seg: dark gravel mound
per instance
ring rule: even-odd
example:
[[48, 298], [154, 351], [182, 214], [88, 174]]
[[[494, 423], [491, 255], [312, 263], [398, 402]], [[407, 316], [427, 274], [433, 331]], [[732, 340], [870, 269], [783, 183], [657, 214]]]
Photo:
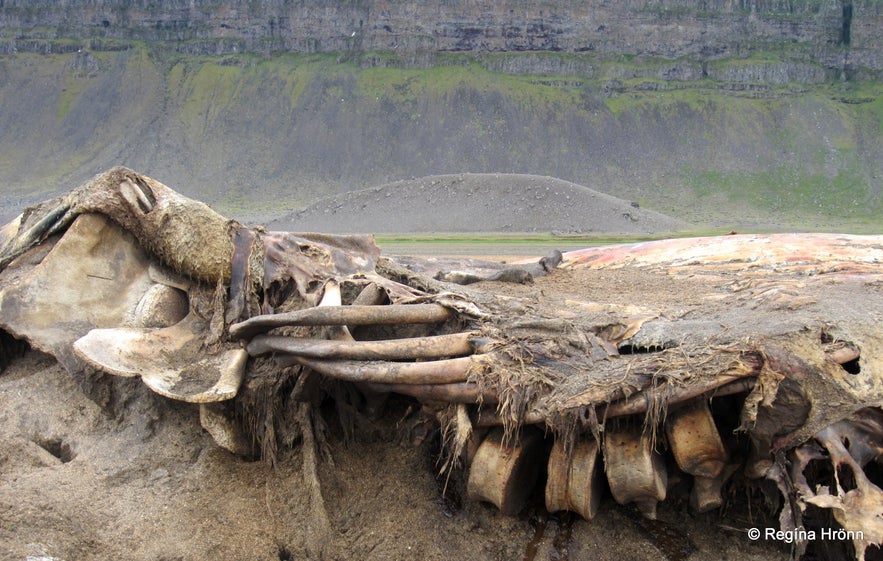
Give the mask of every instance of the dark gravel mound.
[[268, 226], [273, 230], [310, 231], [335, 233], [501, 232], [609, 233], [624, 234], [652, 234], [672, 232], [689, 228], [690, 224], [663, 214], [641, 208], [636, 204], [572, 183], [551, 177], [511, 174], [464, 174], [431, 176], [396, 182], [369, 189], [346, 193], [323, 199], [306, 208], [271, 222]]

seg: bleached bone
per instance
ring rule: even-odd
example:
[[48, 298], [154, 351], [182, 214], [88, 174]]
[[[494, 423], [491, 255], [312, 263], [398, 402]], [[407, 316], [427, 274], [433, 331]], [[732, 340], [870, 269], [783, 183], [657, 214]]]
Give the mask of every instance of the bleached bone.
[[225, 350], [212, 354], [202, 347], [205, 328], [193, 313], [176, 325], [159, 329], [136, 328], [94, 329], [73, 344], [75, 353], [92, 366], [110, 374], [126, 377], [140, 376], [143, 382], [154, 391], [169, 398], [194, 403], [202, 403], [222, 401], [234, 398], [242, 381], [248, 356], [244, 349]]
[[0, 293], [0, 314], [4, 328], [42, 351], [53, 354], [69, 371], [76, 372], [81, 367], [72, 351], [72, 343], [93, 329], [139, 324], [146, 316], [137, 313], [140, 304], [144, 313], [144, 299], [155, 284], [150, 277], [150, 260], [131, 235], [105, 217], [98, 215], [82, 215], [76, 219], [43, 259], [17, 282], [8, 284]]
[[706, 400], [699, 399], [683, 407], [670, 411], [665, 424], [666, 433], [671, 450], [680, 469], [691, 475], [711, 479], [720, 474], [728, 459], [728, 455], [716, 427]]
[[594, 438], [579, 439], [574, 445], [569, 459], [563, 439], [556, 439], [551, 451], [548, 464], [548, 476], [545, 491], [545, 504], [548, 511], [553, 512], [565, 510], [575, 512], [587, 520], [593, 519], [599, 509], [603, 488], [603, 468], [601, 464], [600, 445]]
[[363, 288], [352, 304], [355, 305], [383, 305], [387, 299], [387, 294], [382, 288], [375, 283], [371, 282]]
[[193, 283], [152, 260], [149, 265], [148, 272], [149, 277], [153, 282], [170, 287], [176, 288], [186, 293], [192, 287]]
[[252, 337], [278, 327], [290, 326], [365, 325], [440, 323], [452, 318], [454, 313], [440, 304], [411, 304], [406, 305], [372, 306], [334, 306], [310, 308], [287, 313], [257, 316], [230, 326], [230, 336], [239, 339]]
[[181, 321], [187, 314], [189, 310], [187, 295], [180, 289], [162, 284], [155, 284], [149, 288], [139, 302], [134, 312], [135, 317], [133, 323], [137, 327], [144, 327], [155, 328], [171, 326]]
[[[850, 454], [843, 441], [844, 434], [836, 428], [828, 427], [818, 432], [814, 438], [824, 446], [834, 467], [835, 484], [834, 495], [828, 487], [821, 486], [813, 496], [804, 496], [805, 501], [820, 507], [831, 509], [835, 519], [849, 534], [855, 548], [857, 558], [861, 561], [865, 559], [866, 549], [873, 544], [878, 546], [883, 545], [883, 490], [868, 479], [860, 463]], [[856, 488], [846, 491], [841, 484], [840, 474], [842, 466], [847, 466], [852, 473]]]
[[[4, 258], [8, 259], [70, 224], [62, 237], [36, 267], [24, 276], [22, 283], [7, 286], [0, 297], [4, 327], [29, 341], [33, 346], [52, 353], [73, 373], [82, 369], [81, 357], [76, 351], [75, 342], [97, 328], [117, 328], [121, 326], [167, 328], [181, 321], [189, 313], [186, 292], [190, 284], [156, 263], [130, 233], [103, 215], [71, 212], [71, 205], [64, 204], [49, 213], [16, 240], [20, 247], [4, 247]], [[125, 371], [124, 375], [139, 375], [151, 389], [169, 397], [197, 402], [228, 399], [234, 395], [241, 379], [247, 355], [240, 350], [211, 355], [202, 352], [175, 358], [166, 356], [169, 345], [156, 345], [143, 330], [126, 331], [121, 332], [98, 332], [90, 339], [106, 358], [116, 349], [122, 353], [109, 361], [85, 361], [101, 370]], [[165, 333], [174, 339], [183, 332], [182, 348], [198, 339], [186, 323]], [[123, 198], [137, 205], [142, 201], [128, 184], [120, 186]], [[143, 353], [140, 357], [131, 356], [128, 345], [136, 340]], [[129, 368], [121, 362], [130, 360]]]
[[234, 420], [233, 415], [226, 403], [200, 403], [199, 407], [200, 417], [200, 423], [218, 445], [234, 454], [245, 456], [251, 456], [254, 452], [252, 446], [241, 425]]
[[607, 479], [614, 499], [620, 504], [634, 503], [644, 516], [655, 520], [657, 503], [665, 499], [667, 488], [667, 473], [663, 456], [653, 449], [650, 436], [643, 431], [640, 423], [632, 423], [621, 427], [610, 427], [605, 430], [604, 445], [604, 454]]
[[[694, 318], [709, 313], [721, 327], [717, 334], [701, 327], [698, 337], [667, 338], [666, 344], [679, 346], [684, 360], [609, 360], [617, 349], [610, 343], [632, 333], [639, 341], [645, 326], [611, 307], [590, 317], [571, 308], [557, 309], [558, 295], [541, 293], [524, 300], [477, 289], [458, 289], [453, 297], [439, 294], [446, 286], [384, 259], [371, 239], [268, 232], [244, 227], [132, 170], [117, 168], [98, 176], [70, 194], [31, 208], [0, 232], [0, 328], [54, 355], [71, 371], [81, 372], [82, 364], [69, 345], [92, 327], [130, 327], [141, 315], [128, 304], [150, 303], [153, 282], [128, 284], [110, 275], [77, 276], [85, 269], [80, 263], [125, 263], [125, 274], [142, 269], [127, 266], [134, 254], [166, 265], [194, 284], [191, 294], [216, 286], [218, 298], [211, 309], [191, 302], [211, 324], [212, 346], [228, 345], [222, 327], [259, 310], [312, 308], [321, 295], [315, 288], [330, 282], [380, 287], [354, 303], [393, 310], [431, 301], [452, 311], [436, 310], [439, 322], [457, 320], [492, 341], [494, 357], [471, 374], [476, 383], [377, 386], [422, 396], [491, 402], [494, 388], [507, 393], [502, 409], [511, 430], [526, 423], [543, 423], [556, 430], [566, 423], [637, 413], [653, 424], [668, 406], [700, 393], [732, 391], [758, 379], [739, 419], [757, 453], [745, 473], [766, 474], [790, 500], [799, 477], [785, 478], [785, 463], [771, 460], [820, 434], [834, 450], [836, 439], [849, 439], [848, 451], [858, 465], [877, 450], [880, 440], [855, 443], [856, 434], [832, 436], [818, 431], [852, 418], [860, 407], [879, 407], [883, 393], [881, 378], [880, 300], [872, 290], [881, 280], [882, 237], [815, 234], [756, 235], [659, 241], [569, 252], [564, 267], [629, 268], [622, 273], [632, 278], [634, 271], [662, 272], [690, 287], [710, 306], [687, 312]], [[731, 353], [760, 357], [766, 366], [745, 365], [743, 378], [719, 390], [712, 389], [733, 372], [706, 368], [701, 355], [720, 358]], [[133, 254], [113, 235], [109, 245], [74, 226], [91, 213], [101, 214], [132, 239]], [[650, 313], [673, 320], [669, 334], [682, 324], [690, 335], [697, 326], [680, 310], [662, 302]], [[40, 276], [41, 259], [53, 264], [59, 246], [74, 259], [56, 261], [54, 274]], [[49, 297], [40, 313], [20, 321], [37, 294]], [[110, 290], [97, 296], [90, 283], [109, 279]], [[757, 316], [794, 308], [775, 320], [754, 322]], [[842, 330], [845, 339], [825, 343], [827, 329]], [[817, 501], [826, 500], [806, 483], [800, 488]], [[832, 504], [843, 505], [856, 496], [853, 488]], [[795, 528], [787, 523], [789, 500], [780, 517], [783, 529]], [[868, 435], [881, 434], [880, 423], [869, 426]], [[63, 313], [40, 315], [56, 304]], [[181, 357], [200, 357], [188, 347]], [[812, 325], [823, 323], [821, 339]], [[226, 310], [220, 296], [228, 288]], [[346, 333], [346, 323], [339, 323], [337, 333]], [[119, 259], [114, 247], [129, 255]], [[693, 353], [699, 345], [708, 353]], [[81, 288], [66, 292], [76, 282]]]
[[21, 215], [3, 227], [0, 231], [0, 269], [3, 269], [15, 259], [31, 248], [41, 243], [53, 235], [60, 232], [72, 222], [75, 216], [68, 214], [72, 206], [67, 203], [55, 204], [49, 203], [49, 207], [42, 217], [27, 226], [23, 221], [25, 217]]
[[[337, 307], [342, 305], [342, 295], [339, 282], [333, 279], [325, 282], [322, 298], [318, 304], [318, 307]], [[342, 342], [351, 342], [355, 340], [346, 325], [336, 325], [328, 327], [330, 338]]]
[[340, 306], [342, 303], [342, 296], [339, 282], [332, 279], [325, 283], [323, 295], [321, 300], [318, 305], [319, 307], [328, 306]]
[[504, 441], [504, 431], [500, 428], [494, 428], [478, 448], [470, 468], [467, 486], [467, 497], [471, 500], [477, 500], [490, 502], [497, 506], [503, 514], [515, 514], [520, 511], [533, 488], [539, 472], [538, 456], [541, 451], [542, 438], [539, 433], [529, 430], [522, 434], [517, 443], [508, 443]]
[[249, 354], [256, 356], [273, 352], [282, 353], [317, 359], [368, 360], [395, 360], [434, 359], [446, 357], [456, 357], [471, 354], [473, 349], [469, 341], [471, 333], [456, 333], [456, 334], [378, 341], [334, 341], [266, 335], [254, 337], [247, 347]]
[[300, 364], [329, 377], [354, 382], [367, 382], [391, 384], [448, 384], [465, 382], [473, 363], [472, 356], [435, 361], [417, 362], [396, 362], [378, 361], [374, 362], [312, 359], [298, 356], [284, 357], [278, 361], [280, 365]]
[[827, 355], [830, 359], [839, 364], [845, 364], [854, 360], [857, 360], [860, 356], [860, 351], [857, 349], [849, 345], [844, 345], [826, 352]]

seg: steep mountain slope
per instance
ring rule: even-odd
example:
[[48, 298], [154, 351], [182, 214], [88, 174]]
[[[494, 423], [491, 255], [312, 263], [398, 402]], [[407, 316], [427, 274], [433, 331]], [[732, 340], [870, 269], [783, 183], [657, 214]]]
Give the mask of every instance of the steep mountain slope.
[[304, 206], [321, 197], [413, 177], [457, 173], [517, 173], [559, 177], [695, 223], [728, 226], [875, 230], [883, 219], [883, 3], [875, 0], [686, 0], [486, 2], [467, 0], [409, 3], [386, 0], [236, 2], [225, 0], [95, 0], [87, 3], [40, 0], [4, 0], [0, 9], [0, 220], [28, 203], [68, 188], [115, 164], [134, 166], [243, 220], [264, 220]]
[[755, 82], [752, 73], [788, 66], [757, 58], [711, 64], [728, 79], [690, 74], [691, 63], [662, 59], [592, 58], [561, 54], [523, 56], [555, 61], [566, 75], [534, 76], [495, 72], [487, 69], [521, 60], [520, 56], [445, 55], [431, 68], [387, 68], [340, 61], [333, 55], [188, 57], [165, 51], [155, 45], [133, 45], [131, 49], [42, 55], [26, 53], [0, 57], [0, 189], [6, 218], [25, 204], [66, 189], [117, 163], [136, 168], [244, 220], [259, 220], [304, 206], [320, 197], [412, 177], [462, 172], [525, 173], [563, 178], [694, 223], [713, 223], [731, 227], [760, 223], [819, 228], [870, 227], [883, 215], [883, 88], [876, 82], [805, 85], [788, 81], [775, 84]]

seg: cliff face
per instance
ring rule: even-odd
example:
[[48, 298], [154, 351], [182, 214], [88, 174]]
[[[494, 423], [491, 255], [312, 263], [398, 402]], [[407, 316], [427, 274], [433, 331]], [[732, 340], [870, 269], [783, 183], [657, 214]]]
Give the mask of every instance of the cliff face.
[[560, 177], [695, 223], [718, 224], [774, 223], [800, 229], [858, 227], [880, 230], [883, 206], [883, 0], [693, 0], [474, 1], [168, 0], [0, 0], [0, 219], [115, 165], [128, 165], [210, 203], [228, 215], [252, 221], [313, 202], [317, 197], [417, 176], [466, 172], [521, 173]]
[[345, 52], [350, 51], [445, 52], [499, 52], [542, 51], [636, 55], [703, 60], [746, 55], [786, 45], [792, 56], [819, 63], [826, 68], [850, 71], [855, 68], [883, 71], [883, 3], [878, 0], [536, 0], [403, 2], [399, 0], [262, 0], [100, 0], [57, 2], [48, 0], [0, 0], [0, 34], [4, 51], [62, 48], [52, 40], [66, 39], [93, 40], [93, 48], [108, 39], [174, 41], [178, 50], [198, 54], [227, 54], [241, 52]]
[[[751, 223], [813, 215], [813, 228], [841, 220], [878, 221], [883, 214], [883, 93], [878, 83], [801, 85], [716, 82], [702, 76], [700, 65], [662, 60], [600, 63], [579, 57], [544, 58], [533, 55], [488, 56], [481, 65], [473, 55], [451, 55], [446, 64], [427, 68], [399, 69], [338, 62], [336, 55], [314, 55], [193, 57], [167, 53], [142, 46], [123, 51], [50, 54], [23, 53], [0, 58], [0, 206], [16, 207], [43, 199], [52, 190], [63, 190], [113, 165], [125, 164], [168, 183], [230, 215], [251, 220], [306, 204], [320, 195], [373, 186], [403, 178], [459, 172], [511, 172], [561, 177], [692, 222]], [[528, 62], [588, 73], [569, 77], [502, 74], [486, 70], [486, 65], [520, 69], [521, 56], [532, 57]], [[746, 62], [739, 79], [770, 71], [763, 61]], [[708, 73], [737, 73], [736, 65], [708, 66]], [[685, 80], [693, 73], [695, 81], [668, 82], [657, 77], [675, 75]]]

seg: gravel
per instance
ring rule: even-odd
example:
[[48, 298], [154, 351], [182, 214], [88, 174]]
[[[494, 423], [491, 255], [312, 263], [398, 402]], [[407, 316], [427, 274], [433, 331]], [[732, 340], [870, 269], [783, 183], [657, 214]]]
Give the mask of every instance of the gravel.
[[545, 176], [513, 174], [480, 174], [465, 173], [416, 178], [329, 197], [267, 224], [272, 230], [336, 233], [375, 233], [508, 232], [517, 233], [548, 232], [560, 234], [661, 234], [691, 228], [689, 223], [641, 207], [636, 203], [608, 195], [577, 184]]

